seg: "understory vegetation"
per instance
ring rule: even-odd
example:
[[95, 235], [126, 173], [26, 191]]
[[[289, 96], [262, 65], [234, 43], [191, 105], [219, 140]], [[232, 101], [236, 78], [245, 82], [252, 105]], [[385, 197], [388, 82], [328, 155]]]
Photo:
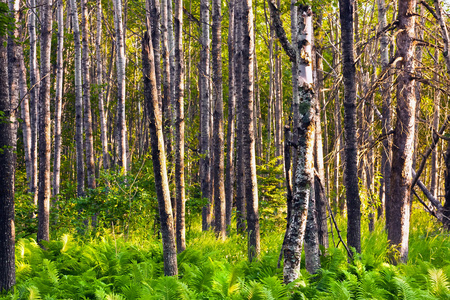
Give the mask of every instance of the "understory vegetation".
[[[212, 232], [201, 233], [201, 216], [193, 206], [187, 233], [187, 249], [178, 256], [179, 278], [163, 277], [163, 264], [162, 245], [149, 214], [145, 215], [135, 211], [140, 207], [154, 203], [151, 196], [139, 194], [141, 181], [136, 180], [136, 184], [128, 184], [134, 191], [128, 199], [119, 193], [129, 194], [130, 190], [115, 189], [117, 181], [109, 181], [109, 209], [124, 210], [111, 212], [115, 215], [132, 215], [127, 226], [127, 218], [113, 222], [108, 218], [107, 209], [97, 216], [97, 227], [93, 228], [90, 221], [84, 221], [85, 228], [78, 224], [79, 216], [62, 214], [54, 217], [69, 225], [57, 229], [57, 222], [53, 223], [55, 235], [50, 243], [44, 243], [45, 251], [19, 227], [18, 238], [16, 245], [16, 268], [17, 284], [12, 292], [0, 299], [241, 299], [450, 299], [450, 239], [447, 233], [440, 230], [439, 225], [429, 218], [428, 214], [417, 207], [413, 208], [410, 242], [410, 252], [408, 264], [395, 266], [388, 262], [395, 253], [389, 250], [383, 219], [377, 222], [374, 232], [369, 233], [367, 222], [363, 226], [362, 254], [355, 254], [354, 260], [348, 262], [347, 253], [334, 228], [330, 238], [330, 247], [321, 259], [322, 267], [316, 275], [309, 275], [303, 267], [300, 278], [291, 284], [283, 285], [282, 268], [276, 268], [284, 233], [284, 227], [262, 219], [262, 250], [260, 260], [248, 263], [246, 249], [246, 237], [235, 233], [232, 227], [227, 241], [218, 241]], [[345, 237], [345, 218], [337, 216], [339, 227]], [[78, 209], [83, 203], [74, 203], [70, 209]], [[138, 230], [136, 223], [149, 225]], [[127, 203], [112, 202], [120, 198]], [[87, 217], [86, 212], [79, 212], [81, 217]], [[94, 192], [91, 197], [99, 197]]]

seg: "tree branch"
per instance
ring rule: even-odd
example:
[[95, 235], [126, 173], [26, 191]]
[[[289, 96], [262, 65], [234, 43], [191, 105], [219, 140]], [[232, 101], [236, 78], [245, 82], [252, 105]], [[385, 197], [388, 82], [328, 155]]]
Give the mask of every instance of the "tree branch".
[[268, 2], [270, 10], [270, 15], [272, 20], [272, 24], [280, 43], [288, 56], [291, 62], [295, 63], [296, 59], [296, 56], [295, 51], [288, 39], [281, 20], [280, 15], [279, 9], [274, 4], [273, 0], [268, 0]]

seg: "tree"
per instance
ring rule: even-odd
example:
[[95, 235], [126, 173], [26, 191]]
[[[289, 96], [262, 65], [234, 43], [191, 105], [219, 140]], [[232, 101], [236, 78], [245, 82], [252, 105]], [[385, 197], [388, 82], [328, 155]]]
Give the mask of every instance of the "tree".
[[183, 20], [182, 7], [182, 0], [176, 0], [175, 9], [175, 20], [174, 24], [175, 30], [175, 50], [176, 72], [175, 80], [176, 90], [175, 96], [176, 106], [176, 125], [175, 129], [176, 133], [176, 164], [175, 169], [176, 191], [177, 213], [176, 223], [177, 241], [177, 248], [178, 252], [184, 251], [186, 247], [185, 234], [185, 187], [184, 164], [184, 157], [185, 153], [184, 148], [185, 139], [184, 136], [185, 132], [184, 99], [184, 61], [183, 54], [182, 31]]
[[125, 64], [126, 64], [125, 52], [124, 29], [122, 15], [122, 0], [113, 0], [114, 12], [115, 36], [116, 47], [117, 51], [116, 58], [117, 80], [118, 86], [117, 111], [117, 134], [118, 148], [119, 164], [124, 174], [126, 174], [128, 166], [127, 159], [127, 139], [126, 116], [125, 106], [126, 98]]
[[87, 0], [81, 0], [82, 30], [82, 55], [83, 95], [83, 109], [84, 107], [83, 115], [84, 121], [85, 143], [86, 167], [87, 183], [89, 189], [93, 189], [96, 187], [95, 178], [94, 148], [92, 123], [91, 106], [91, 96], [90, 65], [88, 37], [88, 15]]
[[361, 236], [360, 221], [361, 218], [357, 168], [357, 154], [358, 154], [356, 134], [356, 87], [354, 51], [353, 6], [354, 0], [339, 0], [340, 11], [342, 51], [344, 86], [344, 122], [345, 144], [345, 162], [344, 175], [347, 201], [347, 238], [348, 246], [356, 248], [357, 253], [361, 251], [360, 234]]
[[212, 4], [212, 17], [213, 21], [212, 28], [212, 64], [213, 72], [212, 76], [213, 84], [213, 121], [213, 143], [212, 147], [213, 155], [213, 166], [212, 164], [213, 174], [214, 190], [215, 230], [221, 239], [225, 238], [226, 231], [225, 214], [225, 198], [224, 175], [224, 151], [223, 110], [222, 70], [221, 47], [221, 23], [222, 19], [221, 12], [221, 0], [214, 0]]
[[83, 134], [83, 106], [82, 89], [81, 48], [79, 25], [78, 19], [77, 4], [75, 0], [70, 0], [71, 13], [73, 30], [73, 35], [75, 47], [75, 75], [74, 73], [75, 81], [75, 118], [76, 132], [75, 134], [76, 150], [77, 185], [77, 193], [78, 197], [83, 197], [85, 192], [84, 187], [85, 176], [84, 169], [84, 160], [83, 155], [84, 151]]
[[242, 114], [242, 165], [244, 169], [245, 191], [245, 195], [247, 210], [248, 253], [249, 260], [257, 259], [260, 253], [260, 242], [258, 202], [258, 191], [256, 171], [255, 139], [254, 118], [254, 98], [253, 94], [254, 84], [254, 65], [253, 61], [254, 57], [254, 38], [253, 17], [252, 0], [246, 0], [242, 2], [242, 35], [243, 39], [242, 56]]
[[54, 162], [53, 166], [54, 170], [53, 175], [53, 196], [59, 195], [60, 189], [60, 179], [61, 157], [61, 125], [62, 107], [63, 85], [63, 65], [64, 63], [63, 58], [64, 36], [63, 7], [63, 0], [57, 0], [57, 13], [56, 11], [58, 28], [57, 37], [57, 58], [56, 67], [57, 71], [55, 87], [55, 134], [54, 157]]
[[[16, 125], [16, 112], [17, 102], [13, 102], [9, 92], [8, 73], [7, 35], [6, 24], [2, 21], [0, 29], [0, 97], [0, 180], [0, 215], [0, 292], [11, 289], [15, 283], [15, 243], [14, 212], [15, 171]], [[3, 0], [0, 4], [6, 4]]]
[[209, 0], [201, 0], [200, 5], [201, 33], [201, 45], [199, 71], [200, 112], [200, 170], [201, 186], [202, 200], [207, 201], [202, 210], [202, 228], [204, 231], [209, 229], [211, 223], [210, 170], [210, 100], [209, 81], [210, 77], [209, 62], [209, 48], [210, 44], [209, 31]]
[[50, 172], [51, 154], [51, 129], [50, 110], [51, 60], [50, 62], [51, 54], [52, 20], [52, 0], [43, 0], [41, 4], [40, 18], [41, 22], [41, 39], [40, 37], [41, 49], [40, 64], [41, 68], [40, 72], [42, 76], [39, 97], [39, 169], [38, 214], [38, 226], [37, 241], [45, 240], [49, 241], [49, 218], [50, 208], [51, 186]]
[[392, 150], [392, 164], [389, 219], [389, 224], [387, 224], [388, 234], [388, 239], [393, 246], [399, 251], [399, 260], [406, 263], [408, 255], [409, 224], [410, 220], [410, 193], [412, 177], [411, 171], [414, 146], [415, 116], [416, 107], [415, 88], [415, 80], [411, 76], [415, 70], [414, 46], [415, 28], [415, 15], [410, 13], [416, 9], [416, 0], [401, 0], [398, 4], [398, 32], [396, 40], [397, 48], [397, 56], [401, 58], [397, 65], [398, 70], [397, 89], [397, 118], [394, 132]]
[[169, 187], [167, 176], [166, 162], [163, 133], [162, 128], [162, 118], [159, 103], [154, 64], [153, 48], [150, 35], [152, 29], [148, 29], [145, 33], [142, 43], [142, 52], [144, 79], [144, 95], [149, 115], [149, 124], [151, 143], [153, 167], [155, 179], [155, 187], [157, 194], [163, 247], [164, 269], [164, 275], [169, 276], [175, 276], [178, 274], [174, 226]]
[[226, 226], [231, 226], [231, 219], [233, 204], [234, 193], [235, 171], [234, 163], [235, 155], [235, 126], [236, 104], [236, 83], [235, 76], [236, 78], [235, 67], [236, 69], [235, 57], [235, 1], [229, 1], [229, 17], [228, 46], [228, 60], [229, 64], [228, 69], [228, 92], [229, 90], [228, 99], [228, 112], [227, 135], [227, 148], [225, 176], [225, 186], [226, 218]]
[[101, 0], [97, 0], [97, 28], [96, 47], [97, 69], [97, 77], [98, 99], [100, 124], [101, 136], [101, 142], [103, 163], [103, 167], [106, 171], [109, 167], [108, 141], [107, 138], [107, 128], [104, 103], [103, 73], [103, 62], [101, 49], [102, 41], [102, 9]]

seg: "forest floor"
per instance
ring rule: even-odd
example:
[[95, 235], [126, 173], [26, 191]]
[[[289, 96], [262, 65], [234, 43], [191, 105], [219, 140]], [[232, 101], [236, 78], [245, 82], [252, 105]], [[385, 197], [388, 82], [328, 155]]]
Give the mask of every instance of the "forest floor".
[[[247, 262], [246, 237], [232, 233], [225, 241], [218, 241], [212, 233], [201, 233], [199, 224], [191, 226], [187, 238], [187, 250], [178, 255], [179, 278], [163, 277], [162, 244], [157, 238], [130, 237], [126, 240], [123, 235], [105, 232], [88, 238], [74, 234], [64, 234], [46, 245], [47, 250], [42, 250], [33, 239], [20, 239], [16, 245], [16, 268], [17, 284], [14, 291], [0, 299], [182, 299], [450, 299], [450, 240], [449, 235], [421, 209], [414, 209], [412, 216], [408, 263], [395, 266], [388, 262], [393, 253], [389, 248], [383, 228], [383, 220], [377, 221], [375, 231], [371, 233], [363, 229], [362, 254], [357, 254], [352, 262], [348, 263], [345, 251], [334, 235], [330, 235], [330, 247], [321, 260], [322, 268], [317, 275], [310, 275], [302, 267], [300, 279], [287, 286], [282, 283], [282, 268], [276, 268], [283, 236], [283, 226], [261, 231], [262, 252], [259, 260], [252, 263]], [[340, 217], [340, 226], [345, 237], [345, 224]]]

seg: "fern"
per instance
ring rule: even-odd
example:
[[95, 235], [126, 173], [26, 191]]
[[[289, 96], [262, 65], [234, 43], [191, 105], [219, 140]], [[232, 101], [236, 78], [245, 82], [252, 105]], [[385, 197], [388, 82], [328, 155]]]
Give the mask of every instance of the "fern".
[[448, 279], [446, 275], [443, 271], [442, 269], [429, 269], [428, 272], [430, 283], [430, 292], [437, 297], [441, 299], [450, 299], [450, 291], [449, 286]]

